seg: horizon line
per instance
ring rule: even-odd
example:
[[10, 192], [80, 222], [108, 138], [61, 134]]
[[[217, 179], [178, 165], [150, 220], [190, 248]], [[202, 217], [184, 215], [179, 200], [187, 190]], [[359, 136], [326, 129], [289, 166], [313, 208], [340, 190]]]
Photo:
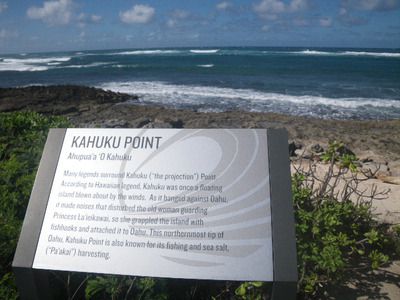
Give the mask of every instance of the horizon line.
[[57, 53], [75, 52], [106, 51], [117, 50], [115, 51], [138, 50], [144, 50], [181, 49], [216, 49], [239, 48], [286, 48], [311, 49], [347, 49], [380, 50], [384, 49], [389, 50], [396, 50], [400, 51], [400, 47], [356, 47], [334, 46], [331, 47], [327, 46], [163, 46], [159, 47], [134, 47], [122, 48], [84, 49], [57, 50], [43, 51], [23, 52], [25, 51], [11, 53], [9, 52], [6, 53], [0, 52], [0, 55], [11, 55], [34, 54]]

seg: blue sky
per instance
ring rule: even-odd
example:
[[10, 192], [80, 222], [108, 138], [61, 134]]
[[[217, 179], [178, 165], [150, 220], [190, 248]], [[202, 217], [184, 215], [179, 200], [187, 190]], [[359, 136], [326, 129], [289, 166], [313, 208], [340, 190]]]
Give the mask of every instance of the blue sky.
[[11, 53], [124, 48], [146, 48], [192, 46], [200, 47], [225, 46], [291, 46], [314, 47], [372, 47], [400, 48], [400, 0], [247, 0], [216, 1], [206, 0], [187, 0], [183, 1], [171, 0], [148, 1], [118, 0], [37, 0], [33, 1], [19, 0], [0, 0], [0, 53]]

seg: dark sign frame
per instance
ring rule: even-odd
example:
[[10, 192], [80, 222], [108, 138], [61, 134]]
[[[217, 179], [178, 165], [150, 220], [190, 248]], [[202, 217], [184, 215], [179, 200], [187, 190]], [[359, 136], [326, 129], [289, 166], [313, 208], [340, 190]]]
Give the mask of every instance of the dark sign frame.
[[[273, 278], [272, 299], [295, 299], [297, 287], [297, 262], [295, 228], [291, 190], [290, 166], [288, 152], [288, 136], [285, 129], [266, 129], [268, 148], [270, 182], [272, 229], [273, 271]], [[47, 278], [48, 270], [40, 270], [32, 268], [49, 197], [63, 144], [65, 134], [67, 129], [51, 129], [46, 142], [26, 213], [12, 266], [16, 276], [17, 286], [22, 299], [51, 299]]]

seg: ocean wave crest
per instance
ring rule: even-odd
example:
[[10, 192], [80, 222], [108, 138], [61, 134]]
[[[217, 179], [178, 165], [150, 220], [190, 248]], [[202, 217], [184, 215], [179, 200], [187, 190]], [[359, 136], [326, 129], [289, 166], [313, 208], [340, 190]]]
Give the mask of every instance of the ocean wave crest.
[[162, 82], [153, 82], [133, 81], [131, 82], [109, 82], [102, 84], [98, 87], [112, 91], [139, 95], [143, 103], [151, 103], [160, 104], [176, 108], [195, 108], [204, 111], [213, 111], [218, 112], [232, 110], [241, 110], [263, 112], [272, 112], [285, 113], [299, 115], [311, 115], [324, 118], [350, 118], [356, 116], [360, 118], [372, 118], [378, 114], [380, 118], [400, 117], [400, 100], [390, 99], [364, 98], [333, 98], [310, 95], [290, 95], [258, 91], [251, 89], [237, 89], [222, 87], [183, 85], [179, 85]]
[[69, 61], [72, 57], [49, 57], [45, 58], [4, 58], [0, 60], [0, 71], [13, 71], [24, 72], [45, 71], [50, 69], [49, 65], [50, 66], [54, 66], [61, 63]]
[[214, 67], [214, 64], [200, 64], [202, 65], [197, 65], [197, 67], [207, 68], [211, 68]]
[[176, 54], [181, 53], [181, 51], [177, 50], [136, 50], [132, 51], [128, 51], [118, 52], [111, 53], [111, 55], [149, 55]]
[[78, 69], [83, 68], [92, 68], [97, 67], [104, 66], [112, 64], [112, 62], [109, 63], [105, 62], [100, 62], [96, 63], [93, 63], [84, 65], [73, 65], [63, 66], [60, 68], [74, 68]]
[[193, 49], [189, 51], [192, 53], [197, 54], [213, 54], [219, 52], [219, 49]]
[[355, 51], [350, 51], [332, 52], [324, 51], [310, 50], [309, 49], [301, 51], [287, 52], [288, 53], [306, 55], [313, 55], [334, 56], [366, 56], [383, 57], [387, 57], [400, 58], [400, 53], [380, 52]]

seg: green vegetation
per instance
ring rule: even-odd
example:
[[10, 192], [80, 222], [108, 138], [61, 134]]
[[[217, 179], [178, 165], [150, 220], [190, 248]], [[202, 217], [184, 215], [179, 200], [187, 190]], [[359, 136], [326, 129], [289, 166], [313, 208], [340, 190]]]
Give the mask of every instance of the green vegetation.
[[[389, 261], [392, 252], [400, 253], [400, 227], [396, 226], [389, 232], [387, 227], [374, 221], [371, 209], [371, 201], [384, 195], [374, 190], [369, 195], [359, 189], [361, 179], [357, 177], [357, 158], [339, 143], [332, 143], [321, 156], [321, 160], [329, 165], [325, 175], [317, 177], [312, 170], [299, 170], [292, 176], [292, 187], [295, 212], [297, 240], [299, 281], [298, 286], [299, 296], [304, 298], [323, 297], [328, 284], [339, 284], [344, 282], [349, 272], [354, 268], [369, 270], [374, 269]], [[0, 113], [0, 299], [14, 299], [18, 297], [11, 268], [11, 264], [35, 175], [49, 127], [70, 127], [66, 119], [58, 117], [46, 117], [30, 112]], [[265, 299], [271, 285], [259, 282], [247, 282], [241, 283], [192, 280], [158, 279], [121, 276], [103, 276], [62, 272], [55, 272], [51, 274], [50, 283], [58, 299], [248, 299]]]
[[307, 298], [326, 296], [327, 285], [342, 284], [353, 268], [366, 271], [376, 269], [389, 261], [389, 254], [393, 253], [394, 234], [390, 233], [387, 226], [374, 220], [371, 208], [373, 200], [385, 198], [388, 191], [366, 190], [361, 190], [360, 183], [366, 179], [364, 174], [358, 175], [356, 155], [348, 152], [342, 143], [333, 142], [321, 156], [322, 161], [329, 164], [323, 176], [317, 176], [312, 166], [305, 170], [299, 168], [292, 178], [292, 190], [295, 209], [299, 277], [298, 288], [299, 293]]
[[65, 127], [69, 125], [64, 118], [58, 117], [44, 117], [36, 113], [30, 112], [19, 112], [15, 113], [6, 113], [0, 114], [0, 279], [0, 299], [15, 299], [17, 295], [16, 289], [14, 283], [14, 277], [11, 271], [11, 264], [31, 191], [37, 168], [42, 152], [43, 147], [50, 127]]
[[340, 168], [345, 169], [350, 169], [350, 171], [355, 172], [357, 171], [357, 167], [356, 163], [357, 159], [355, 155], [345, 147], [343, 143], [341, 143], [334, 141], [329, 144], [328, 148], [321, 156], [321, 160], [326, 163], [331, 163], [331, 162], [339, 164]]

